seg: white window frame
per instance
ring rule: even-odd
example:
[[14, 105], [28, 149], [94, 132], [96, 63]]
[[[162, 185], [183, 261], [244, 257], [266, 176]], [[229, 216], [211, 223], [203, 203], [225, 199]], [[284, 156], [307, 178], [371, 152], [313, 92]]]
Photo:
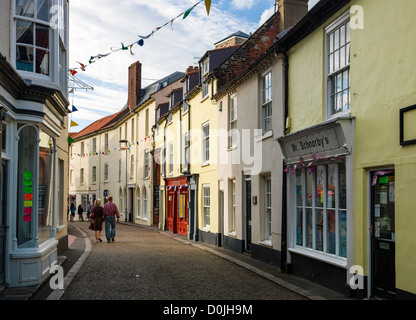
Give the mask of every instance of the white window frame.
[[173, 175], [174, 165], [173, 166], [174, 158], [174, 151], [173, 142], [170, 142], [168, 146], [169, 148], [169, 175]]
[[[273, 93], [272, 86], [273, 81], [272, 80], [272, 71], [273, 70], [269, 69], [262, 75], [261, 80], [261, 107], [262, 131], [264, 135], [267, 132], [272, 130], [272, 113], [273, 115], [272, 108], [272, 97]], [[269, 81], [266, 80], [269, 79]]]
[[134, 176], [134, 163], [135, 165], [134, 159], [134, 155], [131, 155], [130, 171], [130, 178], [133, 178]]
[[161, 176], [164, 177], [166, 176], [165, 170], [166, 158], [166, 149], [167, 148], [163, 147], [161, 149], [161, 160], [162, 158], [161, 165]]
[[108, 133], [105, 133], [105, 150], [103, 151], [108, 152], [109, 148], [109, 138]]
[[204, 229], [209, 229], [210, 227], [210, 184], [203, 184], [202, 187], [202, 195], [203, 215], [203, 225]]
[[184, 166], [184, 170], [187, 170], [189, 166], [190, 162], [190, 132], [186, 132], [183, 137], [184, 141], [184, 148], [183, 155], [184, 157], [183, 162]]
[[202, 64], [201, 89], [202, 99], [206, 98], [208, 96], [209, 92], [208, 76], [209, 72], [209, 58], [208, 58], [202, 62]]
[[85, 172], [84, 168], [81, 168], [80, 171], [80, 185], [83, 185], [85, 182]]
[[209, 126], [209, 121], [202, 125], [202, 131], [201, 129], [202, 137], [201, 136], [202, 144], [202, 166], [208, 165], [210, 160], [210, 148], [209, 141], [210, 143], [209, 137], [210, 139]]
[[149, 167], [150, 169], [149, 154], [150, 154], [148, 150], [147, 149], [144, 153], [144, 172], [143, 177], [144, 179], [148, 179], [150, 176], [150, 172]]
[[105, 163], [104, 166], [104, 181], [108, 181], [109, 177], [109, 168], [108, 163]]
[[93, 166], [92, 169], [92, 184], [96, 184], [97, 178], [97, 174], [96, 176], [97, 170], [96, 171], [97, 167], [95, 166]]
[[97, 140], [98, 139], [94, 138], [93, 139], [92, 148], [93, 146], [92, 150], [93, 148], [92, 152], [94, 153], [98, 152], [96, 151], [97, 149]]
[[148, 200], [147, 191], [146, 187], [143, 187], [142, 198], [143, 205], [142, 218], [143, 220], [147, 220], [148, 216]]
[[236, 181], [237, 180], [233, 179], [231, 181], [231, 212], [229, 229], [231, 233], [235, 233], [236, 231]]
[[271, 183], [272, 181], [270, 176], [264, 179], [264, 192], [265, 196], [264, 211], [264, 225], [265, 229], [264, 234], [264, 240], [267, 241], [271, 241], [271, 237], [272, 231], [271, 232], [272, 214], [272, 187]]
[[237, 122], [238, 118], [237, 114], [238, 110], [238, 101], [237, 96], [238, 95], [234, 94], [230, 96], [229, 111], [229, 148], [232, 148], [237, 146], [238, 131], [237, 126]]
[[[326, 64], [325, 68], [326, 84], [326, 118], [329, 119], [336, 117], [345, 116], [349, 116], [351, 107], [350, 66], [350, 42], [345, 43], [346, 53], [344, 57], [349, 62], [344, 66], [336, 68], [334, 61], [334, 71], [331, 70], [330, 57], [331, 52], [330, 41], [330, 35], [337, 30], [339, 30], [344, 24], [346, 27], [346, 35], [350, 35], [350, 30], [348, 30], [349, 23], [350, 19], [350, 12], [348, 11], [336, 20], [325, 29], [325, 40]], [[332, 90], [335, 79], [339, 74], [341, 77], [341, 91], [335, 90], [340, 93], [347, 91], [346, 97], [348, 101], [349, 108], [348, 109], [337, 112], [334, 111], [334, 103], [332, 99]], [[344, 72], [348, 73], [348, 82], [349, 88], [344, 90], [343, 78], [342, 77]], [[334, 49], [333, 53], [338, 49]]]
[[141, 193], [140, 188], [137, 188], [136, 195], [136, 200], [137, 204], [136, 209], [137, 207], [136, 217], [139, 218], [141, 217]]

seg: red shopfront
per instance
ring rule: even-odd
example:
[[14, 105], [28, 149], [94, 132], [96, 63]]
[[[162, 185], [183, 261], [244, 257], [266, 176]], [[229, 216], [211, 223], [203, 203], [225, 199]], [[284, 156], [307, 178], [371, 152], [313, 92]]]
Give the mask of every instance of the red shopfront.
[[179, 178], [165, 179], [166, 183], [167, 209], [167, 229], [172, 231], [173, 233], [177, 233], [186, 236], [188, 235], [189, 214], [188, 209], [188, 186], [187, 182], [186, 177], [177, 177]]

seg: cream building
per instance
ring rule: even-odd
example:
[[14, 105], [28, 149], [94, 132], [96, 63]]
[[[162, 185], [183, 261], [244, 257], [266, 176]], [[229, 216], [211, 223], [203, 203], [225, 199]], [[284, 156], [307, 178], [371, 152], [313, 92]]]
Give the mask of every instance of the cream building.
[[68, 248], [67, 221], [68, 134], [67, 123], [68, 107], [69, 103], [67, 98], [68, 90], [67, 67], [68, 47], [68, 2], [64, 0], [57, 2], [62, 8], [62, 14], [56, 17], [61, 27], [56, 29], [49, 19], [50, 3], [36, 0], [29, 5], [22, 1], [8, 0], [0, 2], [0, 94], [1, 126], [2, 135], [1, 148], [0, 263], [0, 293], [6, 287], [23, 287], [40, 285], [50, 274], [53, 267], [61, 262], [59, 255]]

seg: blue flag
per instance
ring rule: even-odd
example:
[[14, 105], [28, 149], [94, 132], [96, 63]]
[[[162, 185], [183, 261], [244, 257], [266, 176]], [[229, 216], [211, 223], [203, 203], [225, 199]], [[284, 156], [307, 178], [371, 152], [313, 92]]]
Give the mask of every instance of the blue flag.
[[72, 112], [75, 112], [79, 110], [74, 106], [72, 106]]

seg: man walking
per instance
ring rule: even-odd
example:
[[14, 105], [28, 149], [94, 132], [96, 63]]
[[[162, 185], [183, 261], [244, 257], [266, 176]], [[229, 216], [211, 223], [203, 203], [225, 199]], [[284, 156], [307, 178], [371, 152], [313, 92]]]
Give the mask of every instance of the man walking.
[[104, 205], [103, 212], [105, 219], [105, 231], [108, 244], [109, 242], [110, 244], [110, 240], [114, 242], [115, 240], [115, 227], [116, 229], [115, 217], [117, 217], [117, 222], [119, 222], [120, 215], [117, 206], [113, 203], [113, 199], [112, 196], [108, 196], [108, 202]]

